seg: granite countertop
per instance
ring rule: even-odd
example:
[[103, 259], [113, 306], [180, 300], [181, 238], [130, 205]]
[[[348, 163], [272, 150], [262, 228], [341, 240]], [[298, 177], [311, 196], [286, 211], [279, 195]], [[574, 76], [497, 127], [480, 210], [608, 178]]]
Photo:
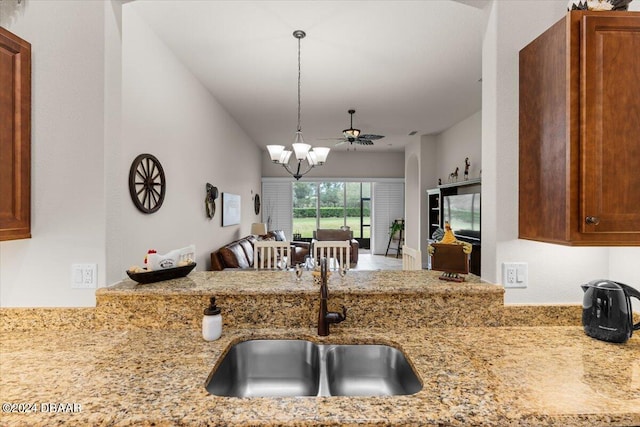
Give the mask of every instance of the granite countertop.
[[[63, 331], [27, 331], [5, 334], [2, 345], [0, 394], [3, 402], [36, 404], [38, 413], [2, 413], [1, 424], [9, 426], [36, 425], [215, 425], [435, 425], [538, 426], [640, 425], [640, 338], [634, 337], [624, 345], [614, 345], [589, 338], [577, 327], [485, 327], [481, 328], [418, 328], [393, 332], [382, 330], [338, 330], [325, 338], [318, 337], [314, 330], [248, 329], [225, 328], [221, 340], [206, 343], [195, 330]], [[230, 344], [252, 338], [298, 338], [331, 343], [381, 343], [395, 346], [405, 352], [424, 385], [423, 390], [411, 396], [367, 397], [230, 398], [209, 395], [203, 385], [216, 362]], [[65, 404], [70, 413], [41, 412], [42, 403]]]
[[[100, 327], [115, 329], [154, 328], [177, 329], [185, 327], [199, 328], [203, 309], [208, 305], [210, 296], [216, 296], [217, 304], [223, 309], [225, 325], [235, 327], [276, 326], [285, 328], [312, 327], [317, 321], [319, 288], [310, 272], [305, 272], [300, 280], [296, 280], [294, 272], [252, 271], [193, 272], [184, 278], [143, 285], [127, 280], [113, 286], [96, 290], [96, 322]], [[469, 275], [466, 283], [456, 283], [439, 280], [440, 273], [433, 271], [349, 271], [344, 278], [334, 272], [328, 280], [331, 310], [344, 305], [349, 311], [349, 327], [385, 327], [391, 318], [395, 328], [429, 326], [499, 326], [501, 321], [504, 289], [500, 286], [481, 282], [477, 276]], [[161, 312], [162, 316], [149, 316], [156, 312]]]
[[[435, 272], [350, 272], [343, 279], [336, 274], [329, 279], [330, 310], [345, 304], [349, 309], [348, 320], [332, 327], [330, 337], [317, 337], [318, 288], [309, 274], [298, 282], [291, 272], [194, 272], [185, 278], [142, 286], [128, 280], [96, 292], [96, 309], [0, 309], [0, 396], [3, 404], [0, 425], [64, 425], [383, 425], [586, 426], [599, 425], [640, 426], [640, 333], [624, 344], [611, 344], [587, 337], [579, 325], [580, 306], [503, 306], [503, 287], [482, 283], [474, 276], [464, 285], [439, 281]], [[305, 339], [323, 343], [375, 343], [391, 345], [404, 352], [424, 385], [415, 395], [384, 397], [231, 398], [209, 395], [204, 387], [207, 377], [232, 343], [259, 338]], [[201, 336], [202, 309], [213, 294], [223, 308], [224, 327], [221, 339], [206, 343]]]
[[[312, 280], [312, 272], [305, 271], [299, 281], [293, 271], [224, 270], [225, 271], [196, 271], [183, 278], [148, 284], [140, 284], [128, 279], [109, 287], [101, 288], [96, 291], [97, 298], [111, 296], [129, 296], [143, 294], [150, 295], [206, 295], [214, 292], [218, 295], [257, 295], [291, 293], [311, 293], [315, 296], [318, 291]], [[329, 282], [332, 292], [356, 294], [419, 293], [437, 294], [450, 293], [486, 293], [491, 292], [502, 295], [504, 291], [502, 287], [482, 282], [480, 277], [470, 274], [466, 276], [466, 281], [462, 283], [451, 282], [440, 280], [440, 272], [423, 270], [419, 271], [350, 271], [342, 278], [337, 272], [330, 272]]]

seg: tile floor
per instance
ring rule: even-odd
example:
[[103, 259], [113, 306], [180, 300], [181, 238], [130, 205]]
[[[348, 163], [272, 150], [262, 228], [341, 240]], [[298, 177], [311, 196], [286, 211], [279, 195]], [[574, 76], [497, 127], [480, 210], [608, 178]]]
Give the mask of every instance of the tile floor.
[[358, 263], [352, 270], [370, 271], [371, 270], [402, 270], [402, 259], [401, 254], [397, 259], [395, 253], [391, 254], [391, 252], [388, 256], [380, 255], [373, 255], [367, 250], [362, 250], [359, 252]]

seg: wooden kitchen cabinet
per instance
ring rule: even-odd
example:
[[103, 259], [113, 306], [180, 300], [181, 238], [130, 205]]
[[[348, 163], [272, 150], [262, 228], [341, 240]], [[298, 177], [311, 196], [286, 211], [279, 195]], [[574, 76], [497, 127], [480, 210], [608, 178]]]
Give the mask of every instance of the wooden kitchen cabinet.
[[519, 64], [519, 238], [570, 245], [640, 245], [640, 12], [599, 12], [573, 11], [520, 51]]
[[30, 181], [31, 155], [30, 150], [31, 128], [31, 45], [0, 26], [0, 241], [27, 238], [31, 237], [30, 216]]

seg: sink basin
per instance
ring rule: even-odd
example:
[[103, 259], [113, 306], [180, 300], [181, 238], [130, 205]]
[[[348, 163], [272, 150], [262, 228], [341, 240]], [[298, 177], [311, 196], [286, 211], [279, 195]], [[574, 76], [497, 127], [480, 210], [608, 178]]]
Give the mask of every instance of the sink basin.
[[322, 345], [303, 340], [250, 340], [233, 345], [225, 355], [221, 363], [209, 376], [205, 385], [209, 393], [219, 396], [242, 397], [340, 396], [370, 396], [414, 394], [423, 387], [402, 352], [392, 347], [384, 345], [340, 345], [330, 344]]
[[413, 371], [403, 353], [395, 348], [384, 345], [336, 345], [329, 349], [326, 354], [327, 375], [329, 394], [333, 396], [369, 396], [402, 395], [414, 394], [422, 389], [422, 385]]
[[251, 397], [315, 396], [318, 394], [320, 369], [318, 347], [311, 342], [299, 340], [251, 340], [236, 344], [228, 352], [220, 365], [207, 382], [206, 387], [209, 393], [220, 396]]

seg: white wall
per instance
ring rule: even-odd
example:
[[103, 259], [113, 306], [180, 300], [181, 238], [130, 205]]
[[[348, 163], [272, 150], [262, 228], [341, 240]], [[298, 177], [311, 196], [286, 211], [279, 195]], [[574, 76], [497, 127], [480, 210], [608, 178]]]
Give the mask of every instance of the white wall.
[[[251, 224], [260, 218], [254, 213], [253, 196], [261, 190], [261, 165], [260, 150], [198, 80], [182, 64], [136, 13], [137, 2], [123, 5], [123, 107], [122, 182], [118, 184], [126, 186], [126, 175], [133, 159], [140, 153], [152, 153], [162, 162], [167, 181], [167, 193], [162, 208], [154, 214], [146, 215], [136, 210], [127, 192], [122, 203], [123, 230], [121, 251], [123, 262], [121, 275], [130, 264], [141, 265], [148, 249], [155, 249], [160, 253], [192, 244], [196, 245], [198, 270], [210, 269], [209, 254], [224, 244], [250, 233]], [[217, 209], [215, 217], [210, 221], [206, 216], [204, 201], [206, 182], [218, 187], [220, 193], [227, 192], [241, 195], [241, 225], [221, 227], [222, 199], [216, 201]]]
[[427, 266], [427, 258], [426, 243], [430, 237], [428, 233], [428, 207], [426, 191], [436, 187], [439, 179], [446, 184], [450, 173], [459, 168], [459, 181], [464, 180], [464, 160], [467, 156], [470, 160], [469, 179], [479, 178], [482, 165], [481, 159], [482, 145], [481, 139], [482, 133], [481, 111], [478, 111], [469, 117], [452, 126], [448, 129], [436, 135], [423, 135], [410, 143], [405, 147], [406, 201], [406, 245], [422, 250], [423, 266]]
[[404, 217], [405, 221], [405, 244], [410, 247], [419, 250], [421, 249], [421, 241], [420, 237], [421, 229], [421, 200], [425, 196], [421, 194], [420, 175], [420, 161], [417, 153], [406, 155], [405, 178], [405, 207], [404, 209], [405, 213]]
[[[313, 169], [305, 177], [310, 179], [317, 178], [403, 178], [405, 173], [404, 166], [404, 152], [377, 152], [355, 151], [338, 151], [332, 150], [325, 165]], [[262, 169], [264, 177], [290, 177], [281, 165], [274, 164], [270, 159], [268, 153], [265, 149], [262, 153]]]
[[[505, 298], [506, 303], [578, 303], [582, 301], [582, 291], [578, 285], [593, 279], [607, 278], [625, 281], [637, 288], [640, 284], [640, 274], [633, 265], [640, 256], [640, 248], [606, 248], [594, 247], [580, 248], [517, 240], [518, 228], [518, 51], [566, 14], [565, 0], [544, 1], [534, 0], [524, 1], [494, 1], [487, 9], [487, 26], [483, 46], [483, 78], [482, 155], [483, 163], [482, 204], [483, 253], [482, 264], [483, 279], [492, 282], [500, 282], [501, 262], [524, 261], [529, 263], [529, 286], [525, 289], [508, 289]], [[637, 11], [639, 6], [632, 3], [630, 9]]]
[[[428, 258], [426, 246], [429, 234], [427, 207], [427, 190], [436, 186], [437, 180], [438, 161], [436, 136], [430, 135], [418, 136], [406, 146], [405, 151], [406, 172], [405, 185], [406, 191], [405, 208], [407, 213], [405, 227], [406, 243], [411, 247], [418, 249], [422, 252], [422, 264], [426, 267]], [[416, 174], [412, 170], [417, 162], [417, 176], [413, 178]]]
[[[468, 156], [470, 162], [469, 175], [469, 179], [474, 179], [479, 177], [482, 166], [482, 137], [481, 132], [482, 126], [481, 117], [482, 119], [481, 110], [474, 114], [435, 136], [437, 147], [437, 177], [441, 179], [443, 183], [447, 183], [448, 175], [459, 167], [458, 178], [459, 182], [464, 179], [465, 160]], [[434, 188], [437, 184], [436, 180], [430, 188]]]
[[0, 305], [4, 307], [39, 306], [92, 306], [95, 300], [93, 289], [83, 290], [70, 288], [72, 263], [98, 263], [99, 283], [104, 283], [105, 251], [104, 120], [105, 20], [113, 18], [106, 13], [107, 3], [68, 1], [28, 1], [10, 23], [2, 22], [3, 26], [32, 44], [32, 192], [32, 239], [0, 242]]
[[[128, 43], [121, 45], [121, 1], [26, 1], [18, 12], [1, 24], [32, 44], [32, 239], [0, 242], [0, 307], [78, 307], [95, 305], [95, 289], [71, 289], [71, 263], [96, 263], [98, 267], [98, 286], [105, 286], [121, 279], [131, 264], [141, 264], [147, 249], [154, 248], [161, 252], [195, 242], [198, 252], [198, 269], [207, 269], [209, 252], [238, 236], [248, 234], [252, 223], [258, 218], [253, 212], [252, 196], [260, 190], [261, 152], [207, 91], [185, 70], [147, 28], [130, 26], [123, 30]], [[129, 164], [142, 151], [154, 154], [162, 161], [168, 180], [167, 196], [161, 211], [149, 216], [138, 213], [129, 198], [127, 182]], [[204, 193], [206, 181], [225, 191], [242, 195], [242, 225], [222, 228], [220, 220], [221, 201], [217, 200], [218, 212], [211, 222], [205, 218]], [[136, 22], [136, 17], [126, 16], [128, 25]]]

